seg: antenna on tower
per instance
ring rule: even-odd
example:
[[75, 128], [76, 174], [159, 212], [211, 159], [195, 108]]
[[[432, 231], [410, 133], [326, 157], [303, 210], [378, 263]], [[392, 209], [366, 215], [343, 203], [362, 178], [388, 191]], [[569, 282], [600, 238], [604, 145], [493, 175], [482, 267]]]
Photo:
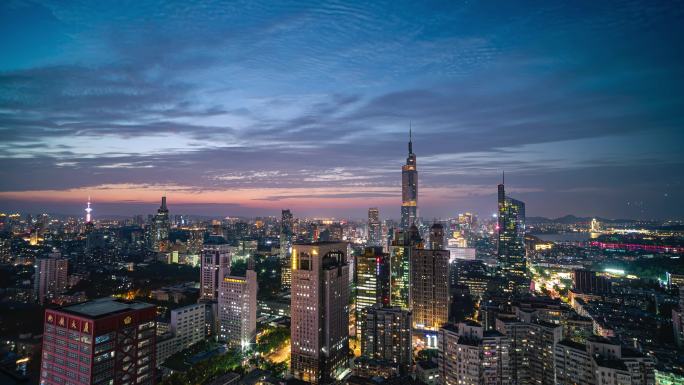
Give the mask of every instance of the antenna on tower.
[[502, 184], [505, 184], [505, 170], [502, 170]]
[[412, 121], [409, 121], [410, 126], [409, 135], [409, 154], [412, 154]]

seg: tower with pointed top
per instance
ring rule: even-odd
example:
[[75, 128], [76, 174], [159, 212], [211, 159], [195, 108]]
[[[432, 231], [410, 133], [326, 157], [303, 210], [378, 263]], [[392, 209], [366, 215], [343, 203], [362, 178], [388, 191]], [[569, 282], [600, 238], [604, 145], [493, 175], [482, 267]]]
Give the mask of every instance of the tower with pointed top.
[[508, 287], [510, 291], [525, 291], [529, 285], [528, 281], [526, 265], [526, 253], [524, 240], [525, 232], [525, 206], [524, 202], [514, 199], [506, 195], [504, 184], [504, 176], [502, 176], [502, 183], [498, 185], [498, 213], [497, 234], [498, 264], [500, 271], [508, 280]]
[[91, 200], [89, 195], [88, 199], [87, 206], [85, 210], [86, 211], [86, 215], [85, 219], [86, 223], [90, 223], [91, 221], [91, 213], [93, 209], [91, 207]]
[[169, 213], [166, 202], [166, 196], [162, 196], [161, 205], [156, 214], [152, 225], [153, 231], [152, 237], [153, 243], [153, 250], [157, 252], [163, 252], [167, 251], [170, 228]]
[[418, 177], [416, 161], [416, 156], [413, 152], [412, 145], [412, 131], [411, 127], [409, 132], [408, 155], [406, 164], [402, 166], [402, 197], [401, 220], [401, 228], [405, 231], [409, 229], [412, 225], [416, 224], [417, 212], [418, 184]]

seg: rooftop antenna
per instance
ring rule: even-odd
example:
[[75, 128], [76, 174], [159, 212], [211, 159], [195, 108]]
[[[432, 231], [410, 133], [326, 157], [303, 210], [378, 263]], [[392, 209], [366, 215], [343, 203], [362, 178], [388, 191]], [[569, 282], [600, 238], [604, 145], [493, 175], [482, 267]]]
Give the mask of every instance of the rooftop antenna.
[[502, 170], [502, 184], [505, 184], [505, 170]]
[[409, 154], [412, 154], [412, 122], [410, 121], [409, 140]]

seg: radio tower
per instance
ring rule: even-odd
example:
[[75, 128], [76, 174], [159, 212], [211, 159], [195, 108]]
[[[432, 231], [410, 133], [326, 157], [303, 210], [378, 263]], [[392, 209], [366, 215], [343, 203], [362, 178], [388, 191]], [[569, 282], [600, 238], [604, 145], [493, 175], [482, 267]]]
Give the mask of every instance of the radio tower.
[[90, 196], [88, 197], [87, 208], [85, 209], [86, 213], [86, 223], [90, 223], [91, 221], [91, 213], [93, 209], [91, 207]]

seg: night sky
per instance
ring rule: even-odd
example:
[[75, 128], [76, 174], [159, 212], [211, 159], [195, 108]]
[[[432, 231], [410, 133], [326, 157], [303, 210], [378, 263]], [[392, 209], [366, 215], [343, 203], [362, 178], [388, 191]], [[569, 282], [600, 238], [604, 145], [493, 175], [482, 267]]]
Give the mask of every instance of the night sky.
[[527, 214], [553, 217], [570, 214], [616, 218], [684, 218], [684, 185], [684, 1], [560, 1], [330, 2], [278, 1], [206, 2], [196, 6], [187, 1], [5, 1], [0, 2], [0, 210], [80, 214], [90, 194], [96, 215], [151, 213], [161, 195], [167, 193], [172, 213], [224, 215], [279, 215], [280, 208], [291, 208], [297, 216], [330, 215], [362, 218], [369, 206], [380, 206], [382, 218], [399, 218], [401, 166], [406, 159], [409, 124], [413, 126], [414, 150], [418, 156], [420, 214], [427, 219], [471, 211], [490, 216], [496, 206], [496, 186], [504, 169], [509, 192], [527, 203]]

